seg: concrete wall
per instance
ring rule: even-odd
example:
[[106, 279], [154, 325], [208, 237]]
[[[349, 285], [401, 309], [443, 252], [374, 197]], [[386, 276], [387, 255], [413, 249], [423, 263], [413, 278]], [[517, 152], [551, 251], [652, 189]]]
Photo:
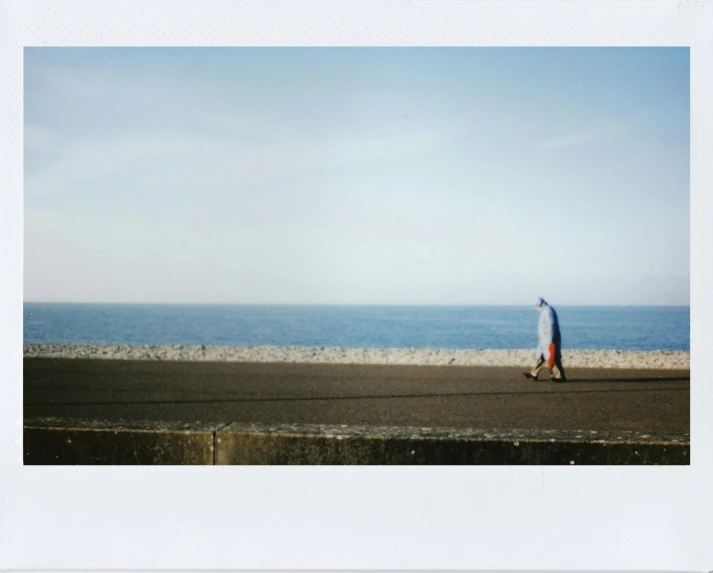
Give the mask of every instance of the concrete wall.
[[184, 464], [201, 465], [214, 463], [215, 432], [222, 424], [202, 424], [147, 422], [130, 422], [122, 423], [102, 421], [69, 420], [47, 418], [27, 421], [24, 426], [24, 462], [28, 465], [134, 465], [157, 464], [179, 465]]
[[25, 421], [24, 436], [24, 464], [59, 465], [171, 464], [302, 465], [344, 464], [351, 465], [462, 465], [553, 465], [690, 464], [690, 440], [687, 434], [649, 434], [641, 432], [547, 431], [509, 431], [433, 428], [354, 426], [170, 423], [160, 422], [128, 422], [90, 421], [45, 418]]

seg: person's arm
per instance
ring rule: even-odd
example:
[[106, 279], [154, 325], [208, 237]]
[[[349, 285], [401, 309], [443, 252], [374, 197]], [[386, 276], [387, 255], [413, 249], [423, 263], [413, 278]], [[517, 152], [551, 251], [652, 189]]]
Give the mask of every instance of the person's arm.
[[551, 309], [545, 307], [540, 326], [540, 332], [541, 342], [545, 347], [554, 342], [554, 321]]

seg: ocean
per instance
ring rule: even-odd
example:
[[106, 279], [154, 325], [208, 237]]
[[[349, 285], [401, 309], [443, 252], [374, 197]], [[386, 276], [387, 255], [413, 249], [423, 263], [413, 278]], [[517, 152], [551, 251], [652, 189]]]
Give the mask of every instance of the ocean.
[[[100, 304], [24, 303], [24, 343], [140, 344], [228, 346], [280, 346], [373, 348], [505, 349], [534, 348], [537, 343], [538, 312], [531, 306], [352, 306]], [[557, 306], [564, 349], [673, 350], [690, 350], [690, 307], [597, 306]]]

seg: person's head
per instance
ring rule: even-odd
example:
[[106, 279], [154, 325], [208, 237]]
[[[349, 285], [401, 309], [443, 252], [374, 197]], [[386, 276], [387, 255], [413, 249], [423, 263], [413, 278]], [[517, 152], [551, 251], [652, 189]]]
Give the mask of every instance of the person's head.
[[543, 307], [547, 304], [545, 300], [544, 299], [540, 297], [537, 301], [534, 307], [536, 310], [541, 311]]

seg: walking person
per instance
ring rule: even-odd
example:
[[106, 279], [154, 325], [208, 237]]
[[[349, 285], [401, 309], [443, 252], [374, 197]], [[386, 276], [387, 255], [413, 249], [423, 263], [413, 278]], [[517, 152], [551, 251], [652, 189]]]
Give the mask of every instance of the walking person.
[[554, 381], [566, 381], [566, 376], [561, 360], [561, 335], [556, 312], [544, 299], [539, 298], [535, 307], [540, 313], [538, 328], [538, 346], [536, 354], [536, 362], [531, 371], [523, 374], [528, 379], [537, 380], [539, 371], [545, 363], [551, 372], [550, 379]]

